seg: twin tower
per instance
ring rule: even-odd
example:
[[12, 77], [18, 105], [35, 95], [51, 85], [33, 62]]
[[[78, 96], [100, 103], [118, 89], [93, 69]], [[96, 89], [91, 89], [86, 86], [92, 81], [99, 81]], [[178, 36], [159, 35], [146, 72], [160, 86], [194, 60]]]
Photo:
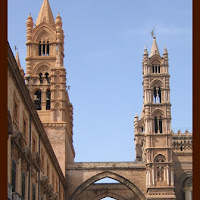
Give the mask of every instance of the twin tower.
[[[27, 38], [26, 77], [25, 75], [26, 84], [45, 129], [60, 165], [63, 172], [65, 175], [65, 167], [66, 163], [74, 162], [75, 153], [73, 146], [73, 107], [70, 102], [66, 88], [66, 71], [63, 65], [64, 51], [64, 36], [61, 18], [58, 13], [55, 22], [48, 0], [44, 0], [35, 25], [30, 14], [27, 20]], [[165, 186], [172, 199], [174, 198], [174, 175], [172, 163], [172, 143], [171, 120], [170, 88], [169, 84], [168, 61], [168, 53], [165, 46], [163, 56], [161, 58], [156, 42], [156, 38], [154, 37], [150, 54], [148, 55], [147, 49], [144, 50], [143, 63], [143, 107], [140, 120], [136, 114], [134, 122], [136, 155], [136, 161], [145, 161], [146, 165], [146, 183], [149, 195], [156, 190], [157, 193], [162, 192], [163, 186]]]

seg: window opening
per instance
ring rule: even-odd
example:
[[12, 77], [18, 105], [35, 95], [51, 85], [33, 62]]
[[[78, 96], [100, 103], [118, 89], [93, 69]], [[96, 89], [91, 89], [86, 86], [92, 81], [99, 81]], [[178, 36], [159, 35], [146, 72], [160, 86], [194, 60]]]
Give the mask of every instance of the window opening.
[[34, 101], [36, 110], [41, 110], [41, 91], [39, 90], [37, 91], [36, 92], [34, 96]]
[[158, 88], [154, 87], [153, 90], [153, 102], [156, 103], [161, 103], [161, 88], [160, 87]]
[[158, 73], [160, 73], [160, 65], [158, 65]]
[[45, 46], [45, 40], [43, 43], [43, 57], [45, 54], [45, 48], [46, 44]]
[[154, 119], [155, 123], [155, 133], [159, 132], [158, 131], [158, 129], [157, 118], [156, 115]]
[[50, 110], [51, 98], [51, 94], [50, 90], [47, 90], [46, 95], [46, 110]]
[[49, 55], [49, 41], [47, 41], [47, 55]]
[[159, 103], [161, 103], [161, 90], [159, 86], [158, 93], [159, 99]]
[[39, 43], [39, 56], [41, 56], [41, 40]]
[[42, 75], [44, 74], [40, 73], [39, 72], [39, 77], [40, 83], [43, 83]]
[[49, 78], [49, 73], [45, 73], [45, 77], [48, 83], [50, 83]]
[[162, 120], [160, 116], [159, 123], [159, 130], [161, 134], [162, 132]]

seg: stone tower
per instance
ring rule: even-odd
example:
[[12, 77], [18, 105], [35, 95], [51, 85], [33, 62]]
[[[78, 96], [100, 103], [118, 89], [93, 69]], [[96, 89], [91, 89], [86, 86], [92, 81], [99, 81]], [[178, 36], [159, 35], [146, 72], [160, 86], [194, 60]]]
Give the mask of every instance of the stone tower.
[[64, 51], [64, 35], [62, 27], [62, 21], [59, 12], [55, 21], [48, 0], [44, 0], [37, 19], [35, 25], [34, 24], [31, 15], [27, 18], [27, 40], [26, 44], [27, 46], [26, 69], [26, 83], [39, 115], [42, 122], [63, 172], [65, 175], [65, 164], [74, 161], [75, 152], [74, 151], [72, 138], [73, 130], [73, 107], [69, 100], [68, 93], [66, 89], [66, 71], [63, 65]]
[[135, 135], [136, 157], [136, 161], [144, 161], [146, 164], [146, 177], [147, 199], [175, 199], [174, 190], [174, 174], [172, 158], [172, 138], [173, 134], [171, 130], [171, 112], [170, 95], [169, 76], [168, 53], [165, 46], [164, 49], [163, 57], [160, 56], [159, 50], [156, 42], [156, 38], [154, 36], [150, 54], [149, 56], [146, 47], [145, 48], [143, 58], [143, 106], [140, 118], [136, 115], [134, 121]]

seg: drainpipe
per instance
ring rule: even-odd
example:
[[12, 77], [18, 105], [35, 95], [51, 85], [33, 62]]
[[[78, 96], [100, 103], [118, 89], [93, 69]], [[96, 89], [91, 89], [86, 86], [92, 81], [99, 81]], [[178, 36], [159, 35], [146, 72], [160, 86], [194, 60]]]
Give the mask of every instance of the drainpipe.
[[[31, 174], [31, 166], [29, 166], [29, 170], [28, 181], [28, 199], [30, 199], [30, 188]], [[31, 122], [32, 118], [30, 114], [29, 125], [29, 147], [31, 150]]]

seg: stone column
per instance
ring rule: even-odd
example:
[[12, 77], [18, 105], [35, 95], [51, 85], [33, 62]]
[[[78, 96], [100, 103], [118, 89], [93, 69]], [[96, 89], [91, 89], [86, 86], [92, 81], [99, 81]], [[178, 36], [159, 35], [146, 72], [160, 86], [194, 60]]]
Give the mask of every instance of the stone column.
[[169, 166], [167, 166], [167, 184], [169, 187]]
[[191, 195], [191, 191], [188, 189], [186, 189], [185, 192], [185, 200], [192, 200]]

